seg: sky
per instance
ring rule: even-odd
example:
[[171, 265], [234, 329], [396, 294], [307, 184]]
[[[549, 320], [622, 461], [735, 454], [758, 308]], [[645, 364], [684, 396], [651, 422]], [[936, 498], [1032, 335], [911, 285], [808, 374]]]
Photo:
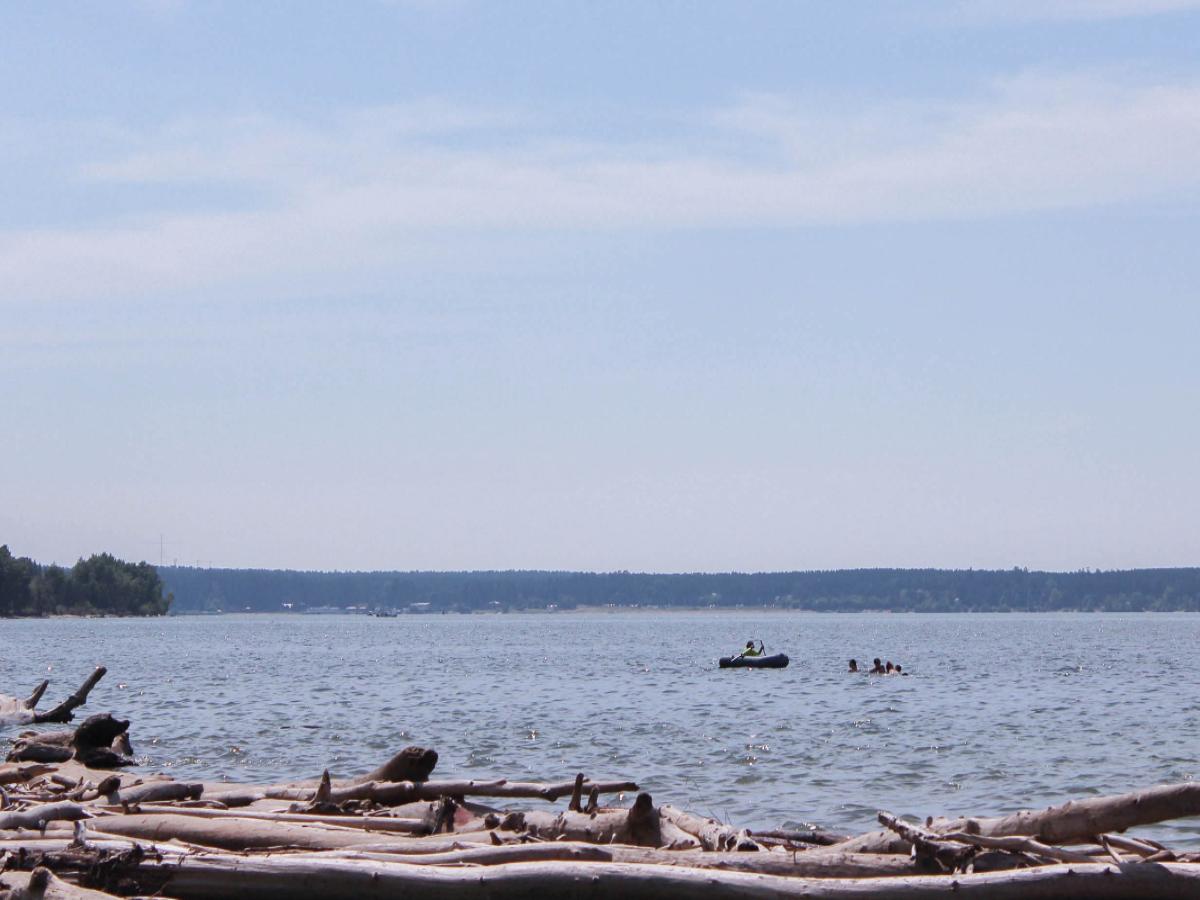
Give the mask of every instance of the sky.
[[927, 0], [923, 2], [480, 2], [476, 0], [362, 0], [353, 3], [100, 0], [0, 5], [0, 540], [17, 554], [66, 565], [95, 552], [181, 565], [338, 570], [491, 569], [750, 571], [875, 567], [1102, 569], [1200, 564], [1200, 0]]

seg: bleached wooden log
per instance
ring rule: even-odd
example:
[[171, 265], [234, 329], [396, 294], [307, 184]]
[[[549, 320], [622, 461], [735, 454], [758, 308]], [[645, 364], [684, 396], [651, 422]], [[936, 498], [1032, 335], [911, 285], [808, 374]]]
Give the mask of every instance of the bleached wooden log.
[[175, 840], [206, 847], [236, 851], [275, 848], [322, 850], [355, 848], [395, 847], [399, 841], [412, 852], [433, 852], [430, 848], [443, 849], [457, 841], [491, 841], [490, 832], [469, 832], [455, 835], [452, 840], [426, 845], [427, 838], [407, 837], [394, 832], [371, 831], [313, 823], [301, 824], [250, 819], [203, 818], [188, 814], [157, 814], [115, 815], [94, 819], [89, 825], [89, 832], [127, 837], [156, 842]]
[[54, 876], [48, 869], [39, 867], [29, 873], [10, 870], [0, 875], [0, 900], [116, 900], [114, 895], [73, 885]]
[[935, 832], [960, 832], [988, 836], [1025, 835], [1034, 836], [1049, 844], [1088, 843], [1098, 834], [1125, 830], [1132, 827], [1200, 815], [1200, 781], [1155, 787], [1121, 795], [1100, 797], [1070, 802], [1038, 811], [1022, 811], [1004, 817], [981, 818], [935, 819], [928, 827]]
[[1049, 866], [1006, 872], [954, 876], [915, 876], [888, 878], [846, 879], [789, 877], [669, 866], [594, 862], [524, 862], [481, 867], [453, 867], [382, 863], [376, 861], [295, 859], [284, 855], [260, 856], [202, 855], [161, 863], [148, 859], [139, 864], [138, 873], [163, 883], [162, 892], [180, 900], [198, 900], [234, 896], [248, 900], [352, 900], [364, 897], [404, 896], [407, 900], [470, 900], [477, 897], [492, 900], [545, 896], [627, 900], [690, 900], [701, 895], [708, 900], [778, 900], [782, 898], [888, 898], [918, 900], [950, 894], [982, 900], [1057, 900], [1133, 898], [1195, 899], [1200, 888], [1200, 864], [1114, 866], [1091, 864]]
[[702, 850], [701, 842], [698, 837], [682, 829], [671, 821], [660, 816], [660, 820], [658, 824], [658, 846], [674, 851]]
[[[227, 819], [237, 821], [265, 821], [289, 824], [324, 824], [367, 831], [413, 833], [419, 833], [427, 826], [424, 819], [377, 816], [329, 815], [240, 809], [230, 810], [196, 807], [181, 807], [176, 805], [143, 803], [139, 805], [139, 815], [167, 815], [190, 816], [203, 819]], [[120, 806], [105, 806], [101, 809], [119, 812]]]
[[20, 765], [0, 765], [0, 785], [21, 783], [55, 771], [53, 766], [35, 763]]
[[[498, 792], [487, 796], [517, 798], [540, 799], [555, 801], [571, 794], [574, 788], [574, 782], [545, 783], [515, 782], [507, 781], [501, 787]], [[637, 782], [625, 781], [603, 781], [595, 782], [585, 779], [582, 786], [584, 792], [602, 794], [624, 793], [639, 790]]]
[[[28, 854], [45, 854], [66, 853], [80, 848], [74, 837], [42, 837], [32, 836], [27, 838], [0, 838], [0, 852], [19, 853], [22, 849]], [[92, 851], [105, 851], [111, 853], [120, 853], [132, 850], [136, 847], [146, 848], [145, 842], [140, 843], [133, 839], [100, 836], [89, 834], [86, 839], [86, 849]], [[177, 857], [185, 855], [190, 852], [185, 845], [179, 844], [164, 843], [154, 845], [155, 852], [167, 857]]]
[[916, 858], [925, 862], [937, 870], [938, 866], [952, 872], [964, 867], [977, 852], [974, 846], [951, 842], [911, 823], [906, 822], [889, 813], [879, 812], [877, 816], [879, 822], [911, 845]]
[[1114, 847], [1133, 853], [1142, 858], [1152, 856], [1161, 850], [1161, 846], [1155, 846], [1147, 842], [1122, 835], [1106, 834], [1098, 836], [1103, 838]]
[[706, 850], [717, 851], [736, 849], [753, 851], [759, 849], [757, 844], [752, 840], [739, 841], [739, 830], [713, 819], [701, 817], [668, 805], [659, 806], [660, 815], [685, 831], [695, 836]]
[[92, 816], [84, 807], [72, 802], [63, 802], [37, 806], [19, 812], [7, 812], [0, 814], [0, 831], [20, 829], [42, 830], [47, 823], [55, 821], [77, 821]]
[[[1200, 815], [1200, 783], [1189, 783], [1165, 785], [1131, 793], [1070, 802], [1038, 811], [1024, 811], [1001, 817], [977, 818], [931, 819], [927, 826], [933, 833], [960, 832], [994, 837], [1018, 835], [1035, 836], [1048, 845], [1091, 843], [1097, 834], [1119, 831], [1138, 826]], [[860, 835], [832, 846], [840, 852], [907, 853], [912, 846], [891, 832], [885, 830]]]
[[911, 852], [912, 846], [909, 842], [892, 831], [885, 829], [859, 835], [813, 852], [870, 853], [875, 854], [907, 854]]
[[628, 828], [628, 809], [602, 809], [592, 814], [564, 811], [556, 813], [538, 810], [524, 811], [511, 814], [505, 818], [502, 828], [522, 832], [544, 840], [562, 840], [606, 844], [626, 840]]
[[1116, 864], [1121, 865], [1126, 862], [1116, 851], [1105, 835], [1098, 835], [1095, 839], [1106, 853]]
[[391, 864], [395, 863], [432, 866], [489, 865], [518, 862], [547, 861], [583, 861], [610, 862], [613, 858], [613, 849], [583, 842], [553, 841], [549, 842], [517, 843], [500, 845], [465, 845], [435, 853], [390, 852], [355, 849], [300, 854], [296, 857], [314, 860], [333, 859], [365, 860]]
[[775, 841], [796, 844], [810, 844], [816, 846], [828, 846], [850, 840], [852, 836], [815, 829], [791, 830], [776, 829], [772, 830], [750, 830], [750, 836], [758, 842]]
[[568, 810], [557, 813], [536, 810], [511, 813], [505, 818], [500, 828], [526, 832], [541, 839], [578, 841], [603, 844], [618, 843], [649, 847], [673, 846], [681, 850], [700, 846], [699, 839], [681, 829], [669, 820], [662, 817], [648, 793], [641, 793], [630, 808], [599, 809], [591, 813], [575, 812]]
[[339, 858], [402, 862], [420, 865], [494, 865], [507, 863], [558, 860], [562, 861], [630, 863], [715, 869], [799, 877], [840, 878], [893, 877], [918, 873], [912, 860], [896, 855], [815, 855], [785, 852], [747, 854], [736, 851], [670, 850], [561, 841], [544, 843], [518, 844], [495, 847], [466, 847], [441, 853], [420, 855], [352, 850], [331, 851], [318, 854], [305, 854], [305, 858]]
[[947, 832], [938, 834], [939, 839], [963, 843], [982, 848], [1002, 850], [1017, 853], [1028, 853], [1058, 862], [1094, 862], [1093, 858], [1088, 854], [1047, 845], [1031, 837], [1018, 836], [993, 837], [978, 835], [973, 835], [961, 832]]

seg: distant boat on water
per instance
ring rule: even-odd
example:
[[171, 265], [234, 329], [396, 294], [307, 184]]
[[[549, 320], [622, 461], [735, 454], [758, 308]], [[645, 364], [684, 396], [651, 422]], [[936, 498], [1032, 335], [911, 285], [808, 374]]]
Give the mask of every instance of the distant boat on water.
[[785, 654], [780, 653], [768, 656], [754, 656], [722, 657], [719, 661], [719, 668], [786, 668], [789, 663], [789, 657]]

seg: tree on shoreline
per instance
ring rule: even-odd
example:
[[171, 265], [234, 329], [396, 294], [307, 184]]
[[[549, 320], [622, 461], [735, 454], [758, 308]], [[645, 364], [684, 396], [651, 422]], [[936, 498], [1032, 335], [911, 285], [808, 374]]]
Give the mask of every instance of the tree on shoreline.
[[105, 553], [81, 559], [69, 570], [56, 565], [42, 566], [27, 557], [14, 557], [7, 545], [0, 545], [0, 617], [32, 616], [39, 617], [58, 614], [138, 616], [166, 614], [173, 597], [163, 595], [163, 583], [154, 567], [144, 562], [128, 563]]

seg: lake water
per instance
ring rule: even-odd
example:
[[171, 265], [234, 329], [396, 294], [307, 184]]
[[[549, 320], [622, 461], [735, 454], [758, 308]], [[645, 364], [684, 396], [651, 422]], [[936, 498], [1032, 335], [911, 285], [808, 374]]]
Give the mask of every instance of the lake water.
[[[83, 711], [130, 717], [133, 746], [144, 766], [185, 778], [263, 781], [317, 775], [326, 765], [337, 775], [360, 774], [412, 742], [438, 750], [440, 777], [567, 780], [576, 774], [634, 779], [657, 799], [754, 828], [813, 824], [850, 833], [870, 829], [878, 808], [901, 814], [990, 814], [1197, 777], [1200, 751], [1200, 614], [852, 615], [746, 611], [693, 613], [644, 611], [529, 615], [364, 617], [259, 615], [128, 620], [0, 620], [0, 692], [23, 695], [43, 677], [53, 678], [44, 707], [66, 696], [100, 662], [110, 669]], [[715, 662], [753, 637], [792, 657], [786, 670], [718, 670]], [[863, 662], [877, 656], [903, 663], [911, 678], [876, 678], [844, 674], [849, 656]], [[1183, 848], [1200, 847], [1200, 818], [1140, 832]]]

